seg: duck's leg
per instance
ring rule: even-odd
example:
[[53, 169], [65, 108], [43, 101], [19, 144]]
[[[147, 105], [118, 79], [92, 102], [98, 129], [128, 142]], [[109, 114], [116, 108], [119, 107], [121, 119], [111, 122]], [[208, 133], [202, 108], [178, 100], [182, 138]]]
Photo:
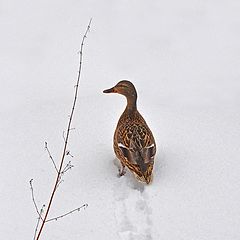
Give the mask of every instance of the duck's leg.
[[119, 168], [119, 177], [123, 176], [123, 174], [124, 176], [126, 172], [125, 167], [125, 166], [121, 161], [121, 166], [123, 167]]

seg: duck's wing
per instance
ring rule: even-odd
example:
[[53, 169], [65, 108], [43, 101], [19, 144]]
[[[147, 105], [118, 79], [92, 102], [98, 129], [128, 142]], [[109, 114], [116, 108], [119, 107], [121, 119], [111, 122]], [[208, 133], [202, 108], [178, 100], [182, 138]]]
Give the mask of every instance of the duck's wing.
[[119, 142], [118, 141], [118, 146], [125, 158], [130, 164], [134, 164], [139, 166], [142, 172], [145, 172], [149, 164], [153, 162], [154, 156], [156, 152], [156, 148], [154, 139], [150, 130], [150, 129], [142, 125], [138, 124], [134, 124], [134, 125], [127, 127], [123, 133], [122, 131], [122, 136]]

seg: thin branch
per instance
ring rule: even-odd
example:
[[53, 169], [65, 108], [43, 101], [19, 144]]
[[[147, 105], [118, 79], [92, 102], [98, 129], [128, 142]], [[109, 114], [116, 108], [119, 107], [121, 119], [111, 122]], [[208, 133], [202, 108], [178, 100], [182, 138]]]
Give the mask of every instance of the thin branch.
[[66, 140], [65, 135], [65, 131], [63, 131], [62, 136], [65, 143]]
[[57, 221], [59, 219], [64, 217], [77, 211], [80, 211], [83, 207], [85, 210], [88, 206], [88, 204], [86, 204], [82, 205], [82, 206], [68, 212], [64, 214], [57, 217], [56, 217], [46, 220], [46, 222], [55, 221], [53, 220]]
[[69, 161], [66, 166], [65, 166], [61, 172], [60, 176], [59, 177], [57, 188], [61, 185], [60, 184], [64, 182], [64, 179], [62, 179], [64, 174], [69, 170], [75, 166], [71, 164], [71, 161]]
[[39, 220], [40, 218], [43, 222], [43, 220], [37, 206], [34, 195], [33, 186], [32, 184], [33, 180], [32, 178], [29, 182], [31, 190], [32, 200], [34, 204], [35, 208], [36, 211], [39, 217]]
[[61, 173], [61, 176], [69, 170], [75, 166], [71, 164], [71, 161], [68, 162], [68, 163], [63, 169]]
[[[36, 238], [36, 236], [38, 228], [40, 221], [41, 218], [39, 216], [38, 219], [35, 229], [34, 233], [34, 237], [33, 240], [37, 239]], [[41, 217], [45, 206], [46, 205], [43, 205], [40, 211], [40, 215]]]
[[[64, 140], [65, 143], [66, 140], [65, 135], [65, 131], [63, 131], [62, 136]], [[70, 128], [69, 131], [75, 130], [75, 128]]]
[[57, 189], [60, 185], [60, 184], [64, 182], [64, 180], [63, 179], [59, 179], [57, 186]]
[[67, 150], [66, 153], [66, 155], [71, 156], [73, 158], [74, 157], [70, 152], [70, 150]]
[[91, 18], [90, 20], [86, 30], [81, 42], [80, 50], [79, 63], [78, 77], [77, 78], [75, 90], [73, 103], [71, 112], [67, 128], [67, 131], [64, 145], [63, 150], [62, 156], [59, 167], [58, 172], [54, 186], [48, 203], [46, 212], [44, 216], [43, 221], [41, 225], [40, 229], [37, 236], [37, 240], [40, 238], [42, 231], [47, 219], [49, 211], [51, 207], [56, 190], [59, 183], [59, 179], [61, 175], [63, 165], [66, 154], [66, 153], [68, 142], [69, 135], [71, 127], [72, 120], [74, 112], [78, 94], [78, 91], [81, 74], [82, 65], [83, 55], [83, 50], [84, 42], [90, 29], [90, 28], [92, 20]]
[[55, 162], [50, 152], [48, 147], [48, 143], [46, 141], [45, 144], [45, 148], [48, 153], [49, 157], [51, 160], [53, 164], [56, 171], [57, 173], [58, 171], [58, 170]]

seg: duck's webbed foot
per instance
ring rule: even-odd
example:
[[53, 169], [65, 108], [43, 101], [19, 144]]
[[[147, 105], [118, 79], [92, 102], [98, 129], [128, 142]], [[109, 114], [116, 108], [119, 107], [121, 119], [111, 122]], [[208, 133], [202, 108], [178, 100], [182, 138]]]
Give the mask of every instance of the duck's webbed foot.
[[123, 164], [121, 168], [119, 168], [119, 172], [118, 176], [120, 177], [125, 175], [126, 173], [125, 167]]

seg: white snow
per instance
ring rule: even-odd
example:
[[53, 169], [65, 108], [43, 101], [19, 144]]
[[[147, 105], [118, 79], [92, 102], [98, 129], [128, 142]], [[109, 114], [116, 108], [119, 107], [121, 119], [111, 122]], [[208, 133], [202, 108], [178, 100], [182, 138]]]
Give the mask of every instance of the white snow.
[[[78, 67], [78, 53], [80, 40], [90, 18], [93, 17], [92, 29], [87, 39], [84, 51], [84, 62], [78, 101], [74, 118], [68, 149], [74, 157], [68, 156], [66, 162], [71, 161], [75, 167], [64, 175], [64, 181], [58, 189], [49, 217], [58, 216], [85, 203], [90, 204], [87, 208], [57, 221], [48, 223], [41, 239], [73, 240], [78, 239], [157, 240], [162, 239], [177, 240], [240, 240], [240, 160], [240, 67], [240, 2], [232, 0], [218, 0], [201, 1], [197, 0], [143, 1], [55, 1], [19, 1], [9, 0], [1, 2], [0, 16], [1, 36], [0, 78], [1, 82], [0, 107], [1, 121], [0, 128], [1, 134], [0, 147], [1, 151], [0, 186], [1, 197], [0, 238], [9, 240], [33, 238], [37, 217], [31, 198], [29, 180], [33, 178], [34, 191], [38, 206], [48, 202], [55, 178], [55, 170], [44, 148], [45, 140], [55, 160], [59, 164], [63, 145], [63, 132], [66, 128], [71, 107]], [[157, 151], [153, 183], [147, 187], [136, 181], [128, 171], [125, 177], [117, 178], [118, 169], [112, 146], [113, 133], [119, 117], [125, 107], [125, 99], [117, 95], [106, 95], [101, 92], [123, 79], [132, 80], [138, 91], [138, 107], [156, 137]]]

